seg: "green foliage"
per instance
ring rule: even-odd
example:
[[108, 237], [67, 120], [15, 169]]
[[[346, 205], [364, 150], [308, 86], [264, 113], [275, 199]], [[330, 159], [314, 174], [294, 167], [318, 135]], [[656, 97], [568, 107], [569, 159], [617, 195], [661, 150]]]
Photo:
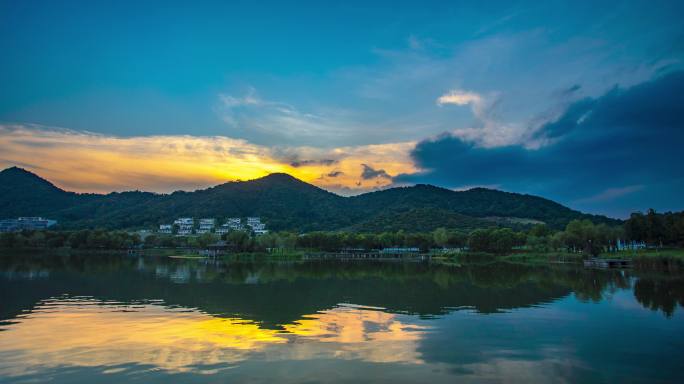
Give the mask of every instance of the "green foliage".
[[546, 228], [538, 226], [533, 227], [527, 234], [526, 245], [529, 250], [540, 252], [554, 252], [560, 249], [573, 253], [582, 252], [587, 254], [596, 255], [609, 249], [610, 246], [615, 244], [616, 239], [623, 237], [622, 228], [603, 224], [595, 224], [588, 220], [572, 220], [566, 227], [564, 231], [560, 231], [556, 233], [552, 233]]
[[76, 249], [126, 249], [131, 248], [141, 243], [139, 236], [122, 231], [90, 230], [81, 230], [79, 231], [29, 231], [6, 233], [0, 234], [0, 247], [7, 248], [53, 248], [70, 247]]
[[379, 233], [387, 231], [429, 232], [441, 227], [470, 231], [477, 228], [493, 228], [503, 223], [516, 229], [523, 228], [514, 221], [501, 221], [496, 218], [526, 218], [546, 222], [550, 228], [560, 229], [573, 219], [588, 219], [596, 223], [618, 224], [617, 221], [600, 216], [585, 215], [543, 198], [480, 188], [459, 192], [427, 185], [393, 188], [352, 197], [341, 197], [284, 174], [273, 174], [260, 179], [243, 182], [231, 182], [195, 192], [176, 192], [164, 195], [136, 191], [103, 195], [66, 192], [33, 174], [18, 168], [11, 168], [0, 172], [0, 218], [33, 215], [57, 219], [62, 229], [94, 229], [152, 228], [162, 223], [169, 223], [181, 216], [226, 218], [233, 217], [260, 216], [270, 229], [302, 232], [344, 230]]
[[662, 214], [658, 214], [651, 208], [646, 215], [639, 213], [633, 213], [624, 225], [625, 234], [629, 240], [643, 241], [649, 244], [658, 245], [684, 246], [684, 212], [673, 213], [669, 212]]
[[71, 248], [80, 249], [128, 249], [140, 243], [140, 237], [136, 234], [132, 234], [122, 231], [90, 230], [80, 230], [82, 231], [72, 232], [67, 241]]
[[522, 236], [517, 235], [514, 231], [508, 228], [502, 228], [500, 229], [479, 229], [471, 232], [468, 238], [468, 245], [470, 250], [474, 252], [483, 252], [499, 254], [509, 253], [512, 249], [514, 245], [521, 243]]
[[435, 208], [416, 208], [405, 210], [386, 210], [346, 229], [359, 232], [372, 232], [395, 231], [403, 230], [409, 232], [423, 232], [432, 231], [439, 228], [457, 228], [461, 230], [471, 230], [476, 228], [489, 227], [495, 227], [496, 223], [490, 220], [475, 218], [447, 210]]
[[246, 252], [253, 251], [255, 243], [253, 239], [247, 232], [241, 231], [233, 231], [229, 233], [228, 232], [226, 240], [233, 245], [236, 251], [241, 252]]

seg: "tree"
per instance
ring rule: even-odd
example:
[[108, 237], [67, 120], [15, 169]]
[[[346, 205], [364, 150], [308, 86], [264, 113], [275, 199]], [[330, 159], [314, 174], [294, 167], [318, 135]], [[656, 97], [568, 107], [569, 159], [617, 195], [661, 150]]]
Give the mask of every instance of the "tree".
[[197, 243], [198, 247], [202, 248], [206, 248], [209, 244], [211, 244], [215, 243], [219, 239], [217, 235], [210, 233], [204, 233], [197, 237]]
[[448, 244], [449, 238], [449, 234], [448, 232], [445, 228], [441, 227], [433, 231], [433, 236], [434, 242], [437, 246], [444, 247]]
[[491, 240], [489, 231], [485, 229], [478, 229], [471, 232], [468, 237], [468, 246], [470, 250], [477, 252], [489, 252]]
[[544, 224], [536, 224], [529, 230], [528, 235], [536, 237], [546, 237], [550, 235], [551, 234], [551, 230]]
[[490, 247], [490, 251], [498, 254], [502, 254], [510, 252], [513, 246], [515, 239], [515, 234], [511, 229], [507, 228], [500, 229], [491, 231], [490, 235], [491, 241]]
[[240, 252], [251, 251], [253, 248], [253, 243], [251, 238], [247, 232], [241, 231], [232, 231], [228, 233], [227, 240], [234, 246], [236, 250]]

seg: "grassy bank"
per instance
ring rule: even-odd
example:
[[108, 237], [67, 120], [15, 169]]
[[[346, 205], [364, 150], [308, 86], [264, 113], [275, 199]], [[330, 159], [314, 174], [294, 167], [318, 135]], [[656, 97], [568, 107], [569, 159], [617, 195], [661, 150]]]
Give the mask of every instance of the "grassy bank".
[[602, 254], [600, 257], [611, 258], [644, 259], [660, 259], [675, 260], [684, 262], [684, 249], [667, 248], [665, 249], [648, 249], [633, 251], [621, 251], [619, 252]]
[[[464, 252], [445, 255], [438, 258], [455, 262], [468, 263], [476, 262], [483, 263], [499, 261], [503, 261], [515, 263], [537, 264], [552, 263], [574, 263], [581, 264], [583, 260], [587, 258], [587, 255], [582, 253], [553, 252], [518, 251], [516, 252], [500, 255], [488, 253], [474, 252]], [[648, 263], [660, 262], [684, 264], [684, 249], [649, 249], [634, 251], [626, 251], [603, 253], [598, 256], [600, 258], [611, 258], [628, 259]]]

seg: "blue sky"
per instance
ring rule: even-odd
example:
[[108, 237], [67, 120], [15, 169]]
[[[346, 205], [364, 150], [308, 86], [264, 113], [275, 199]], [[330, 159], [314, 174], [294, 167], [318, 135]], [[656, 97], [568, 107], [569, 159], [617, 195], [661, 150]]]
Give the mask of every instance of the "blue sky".
[[[23, 165], [45, 174], [67, 189], [103, 191], [137, 188], [163, 191], [206, 186], [217, 180], [243, 177], [231, 156], [247, 152], [261, 164], [258, 171], [289, 170], [308, 181], [346, 194], [408, 183], [428, 182], [455, 189], [482, 185], [518, 192], [541, 194], [578, 209], [617, 216], [652, 207], [663, 210], [684, 208], [679, 192], [684, 185], [682, 167], [682, 90], [681, 74], [684, 51], [684, 3], [677, 1], [647, 2], [372, 2], [325, 3], [321, 2], [63, 2], [0, 1], [0, 112], [2, 165]], [[97, 183], [85, 183], [86, 171], [76, 166], [56, 165], [53, 157], [29, 156], [27, 151], [39, 145], [62, 154], [77, 144], [89, 166], [109, 167], [109, 160], [129, 165], [151, 138], [165, 149], [185, 140], [230, 142], [231, 148], [212, 160], [212, 171], [195, 169], [166, 183], [146, 184], [153, 166], [143, 175], [121, 166]], [[148, 157], [163, 160], [161, 150], [150, 147]], [[631, 151], [606, 150], [611, 142]], [[637, 111], [627, 120], [618, 118], [628, 111]], [[652, 95], [668, 98], [652, 105]], [[652, 116], [653, 112], [672, 114], [666, 118]]]

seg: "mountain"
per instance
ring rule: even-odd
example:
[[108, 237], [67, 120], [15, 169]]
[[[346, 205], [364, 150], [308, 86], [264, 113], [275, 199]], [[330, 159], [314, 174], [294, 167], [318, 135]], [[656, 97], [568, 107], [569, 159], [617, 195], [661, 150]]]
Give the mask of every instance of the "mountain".
[[66, 208], [77, 205], [86, 199], [85, 195], [80, 195], [62, 190], [46, 180], [33, 173], [17, 167], [11, 167], [0, 172], [0, 217], [35, 216], [48, 212], [52, 213], [54, 207]]
[[560, 229], [573, 219], [589, 219], [595, 222], [615, 224], [620, 222], [603, 216], [587, 215], [541, 197], [477, 188], [460, 192], [428, 185], [392, 188], [351, 197], [343, 197], [304, 182], [286, 174], [276, 173], [256, 180], [231, 182], [192, 192], [177, 191], [170, 194], [159, 194], [137, 191], [105, 194], [80, 194], [63, 190], [35, 174], [14, 166], [0, 172], [0, 218], [34, 215], [57, 219], [63, 228], [128, 228], [155, 227], [161, 223], [167, 223], [180, 216], [225, 218], [230, 217], [260, 216], [272, 230], [351, 230], [377, 232], [387, 230], [426, 231], [441, 227], [469, 229], [498, 225], [519, 226], [526, 222], [543, 222]]

